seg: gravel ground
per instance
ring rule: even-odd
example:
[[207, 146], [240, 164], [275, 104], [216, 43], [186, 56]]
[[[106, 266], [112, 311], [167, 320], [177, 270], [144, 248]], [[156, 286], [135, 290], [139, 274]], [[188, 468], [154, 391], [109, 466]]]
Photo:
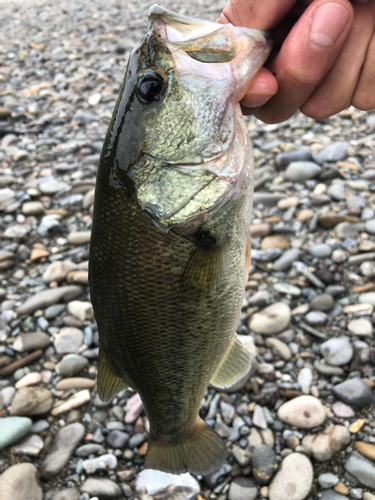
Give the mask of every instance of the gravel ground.
[[[229, 393], [207, 389], [200, 413], [227, 442], [231, 455], [219, 471], [207, 477], [173, 476], [143, 469], [148, 423], [138, 396], [127, 390], [107, 404], [100, 403], [95, 389], [98, 349], [97, 331], [89, 298], [87, 267], [96, 166], [129, 54], [146, 28], [149, 3], [77, 0], [73, 2], [32, 1], [0, 2], [0, 76], [1, 88], [0, 111], [0, 300], [0, 500], [91, 500], [110, 498], [150, 500], [239, 499], [299, 500], [320, 498], [324, 500], [375, 499], [374, 327], [375, 323], [375, 114], [350, 109], [324, 121], [314, 121], [299, 114], [279, 125], [265, 125], [253, 118], [247, 122], [253, 143], [256, 169], [252, 236], [252, 263], [238, 333], [255, 360], [250, 373]], [[188, 4], [176, 1], [164, 5], [173, 10], [214, 21], [225, 3], [206, 8], [203, 1]]]

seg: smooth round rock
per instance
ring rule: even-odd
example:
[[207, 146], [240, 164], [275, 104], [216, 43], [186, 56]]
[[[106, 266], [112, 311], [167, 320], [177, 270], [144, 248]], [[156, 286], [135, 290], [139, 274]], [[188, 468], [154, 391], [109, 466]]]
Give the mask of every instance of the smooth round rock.
[[77, 268], [77, 265], [71, 261], [67, 260], [63, 261], [58, 261], [51, 263], [43, 274], [43, 280], [48, 283], [55, 281], [59, 282], [63, 280], [67, 275], [71, 271]]
[[331, 365], [338, 366], [342, 366], [348, 364], [351, 360], [353, 356], [353, 348], [347, 337], [339, 337], [330, 339], [323, 343], [320, 347], [321, 352], [325, 360]]
[[361, 303], [365, 303], [375, 305], [375, 292], [367, 292], [369, 293], [364, 293], [359, 296], [359, 302]]
[[67, 354], [56, 366], [56, 371], [60, 376], [65, 377], [71, 377], [78, 374], [89, 365], [88, 359], [80, 355], [76, 354]]
[[328, 318], [327, 314], [321, 311], [310, 311], [310, 312], [306, 314], [305, 319], [310, 325], [315, 326], [322, 326], [326, 324], [328, 320]]
[[39, 415], [47, 413], [51, 410], [53, 403], [53, 399], [48, 389], [36, 386], [37, 387], [26, 387], [19, 389], [16, 393], [12, 403], [10, 411], [11, 415]]
[[323, 406], [320, 401], [320, 400], [312, 396], [304, 395], [295, 398], [281, 405], [277, 413], [279, 419], [291, 425], [301, 428], [307, 428], [305, 429], [316, 427], [322, 424], [327, 416]]
[[15, 383], [15, 388], [18, 389], [25, 387], [26, 387], [39, 384], [42, 382], [42, 377], [40, 373], [36, 372], [30, 372], [17, 381], [16, 385]]
[[332, 249], [328, 244], [320, 243], [318, 244], [313, 245], [307, 249], [308, 253], [314, 257], [319, 258], [328, 258], [331, 254], [332, 253]]
[[375, 217], [374, 219], [368, 220], [365, 224], [364, 228], [366, 232], [371, 234], [375, 234]]
[[344, 465], [346, 471], [357, 479], [360, 484], [369, 488], [370, 490], [375, 491], [375, 463], [368, 460], [358, 453], [354, 452], [353, 451]]
[[253, 475], [258, 483], [263, 485], [268, 484], [278, 467], [275, 453], [268, 445], [262, 444], [254, 449], [252, 460], [252, 471]]
[[282, 302], [278, 302], [266, 307], [266, 308], [250, 317], [249, 323], [249, 327], [253, 332], [268, 335], [276, 334], [281, 332], [286, 329], [290, 321], [291, 313], [289, 306]]
[[13, 349], [19, 352], [32, 351], [40, 349], [45, 349], [51, 342], [51, 337], [47, 333], [40, 331], [35, 331], [37, 332], [23, 333], [19, 334], [16, 338], [13, 344]]
[[375, 444], [358, 441], [355, 444], [355, 448], [360, 454], [369, 459], [375, 462]]
[[178, 492], [184, 491], [184, 500], [195, 500], [200, 491], [200, 484], [188, 473], [175, 475], [156, 470], [148, 469], [144, 469], [137, 476], [135, 485], [137, 494], [138, 494], [141, 500], [148, 498], [153, 498], [157, 496], [161, 498], [165, 495], [172, 498], [177, 497]]
[[306, 456], [299, 453], [292, 453], [282, 460], [280, 469], [272, 481], [269, 488], [269, 500], [302, 500], [306, 499], [311, 489], [313, 478], [313, 469], [310, 461]]
[[339, 477], [331, 473], [324, 473], [320, 475], [319, 474], [318, 481], [319, 483], [322, 488], [325, 489], [334, 487], [339, 481]]
[[349, 321], [349, 322], [347, 326], [348, 331], [353, 335], [365, 337], [370, 337], [370, 339], [373, 335], [373, 327], [370, 321], [365, 319], [356, 319]]
[[250, 479], [243, 477], [237, 477], [231, 482], [228, 494], [228, 500], [256, 500], [258, 493], [258, 489], [255, 483]]
[[45, 211], [44, 207], [42, 203], [38, 201], [32, 201], [28, 202], [25, 202], [22, 206], [22, 210], [23, 214], [28, 215], [39, 215], [44, 213]]
[[54, 340], [54, 344], [55, 348], [58, 353], [74, 353], [78, 351], [83, 342], [83, 333], [80, 329], [72, 327], [66, 327], [61, 330], [56, 336]]
[[350, 440], [350, 434], [344, 426], [338, 425], [330, 425], [322, 432], [315, 434], [306, 435], [302, 441], [302, 445], [310, 450], [314, 458], [318, 461], [323, 461], [331, 459], [333, 455], [349, 444]]
[[53, 445], [49, 453], [45, 456], [43, 461], [40, 466], [39, 470], [42, 478], [45, 479], [49, 479], [57, 475], [63, 468], [73, 454], [76, 448], [86, 433], [85, 427], [80, 423], [72, 423], [59, 430], [54, 440]]
[[324, 293], [326, 294], [317, 295], [310, 303], [310, 310], [315, 310], [319, 311], [326, 312], [330, 311], [333, 307], [334, 306], [334, 302], [333, 298], [330, 294]]
[[332, 389], [333, 394], [338, 398], [349, 405], [369, 406], [374, 403], [374, 397], [371, 390], [364, 380], [359, 378], [352, 378], [346, 380], [343, 382], [334, 386]]
[[127, 443], [129, 439], [129, 435], [126, 433], [119, 430], [112, 430], [107, 436], [106, 440], [109, 445], [114, 448], [124, 448]]
[[60, 302], [68, 302], [76, 298], [82, 294], [83, 288], [79, 286], [75, 285], [70, 285], [57, 288], [45, 290], [37, 293], [28, 299], [18, 308], [17, 312], [20, 314], [30, 314], [39, 309], [43, 309], [53, 304]]
[[5, 417], [0, 419], [0, 450], [5, 448], [14, 443], [23, 437], [28, 434], [32, 426], [32, 419], [25, 417]]
[[319, 175], [321, 171], [320, 166], [313, 162], [305, 161], [297, 161], [289, 164], [287, 168], [284, 173], [284, 177], [285, 179], [293, 182], [297, 182], [305, 180], [312, 179]]
[[1, 500], [43, 500], [43, 492], [40, 483], [38, 471], [33, 464], [27, 463], [21, 463], [9, 467], [0, 477], [0, 496]]

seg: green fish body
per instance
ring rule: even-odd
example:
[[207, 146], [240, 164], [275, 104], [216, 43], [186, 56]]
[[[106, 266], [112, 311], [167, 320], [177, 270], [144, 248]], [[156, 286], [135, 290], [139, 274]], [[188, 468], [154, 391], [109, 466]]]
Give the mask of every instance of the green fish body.
[[227, 455], [225, 442], [197, 415], [203, 395], [210, 381], [219, 387], [229, 387], [249, 369], [249, 355], [235, 336], [240, 314], [250, 257], [250, 225], [252, 198], [252, 153], [239, 103], [250, 81], [262, 66], [270, 50], [270, 39], [264, 32], [200, 21], [176, 15], [157, 5], [150, 8], [148, 32], [131, 54], [120, 94], [105, 141], [98, 170], [91, 241], [89, 274], [92, 301], [99, 332], [100, 353], [99, 357], [98, 394], [105, 401], [129, 385], [140, 394], [150, 425], [150, 434], [145, 466], [173, 473], [189, 472], [206, 474], [216, 469]]

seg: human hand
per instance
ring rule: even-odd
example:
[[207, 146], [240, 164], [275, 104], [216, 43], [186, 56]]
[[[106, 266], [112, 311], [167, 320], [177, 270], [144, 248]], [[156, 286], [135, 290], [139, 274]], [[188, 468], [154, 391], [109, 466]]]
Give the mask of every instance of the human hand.
[[253, 114], [265, 123], [276, 123], [286, 120], [299, 109], [307, 116], [317, 119], [328, 117], [352, 105], [363, 110], [375, 109], [375, 0], [269, 0], [229, 0], [218, 22], [261, 29], [272, 30], [275, 42], [275, 54], [251, 83], [246, 94], [241, 102], [244, 114]]

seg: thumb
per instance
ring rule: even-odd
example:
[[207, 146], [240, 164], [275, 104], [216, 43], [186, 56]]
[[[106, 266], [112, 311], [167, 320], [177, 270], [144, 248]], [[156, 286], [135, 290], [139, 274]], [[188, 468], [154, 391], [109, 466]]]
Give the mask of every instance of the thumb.
[[229, 0], [217, 22], [224, 24], [230, 23], [236, 26], [240, 26], [257, 29], [268, 30], [273, 29], [285, 16], [294, 5], [296, 0], [246, 0]]

